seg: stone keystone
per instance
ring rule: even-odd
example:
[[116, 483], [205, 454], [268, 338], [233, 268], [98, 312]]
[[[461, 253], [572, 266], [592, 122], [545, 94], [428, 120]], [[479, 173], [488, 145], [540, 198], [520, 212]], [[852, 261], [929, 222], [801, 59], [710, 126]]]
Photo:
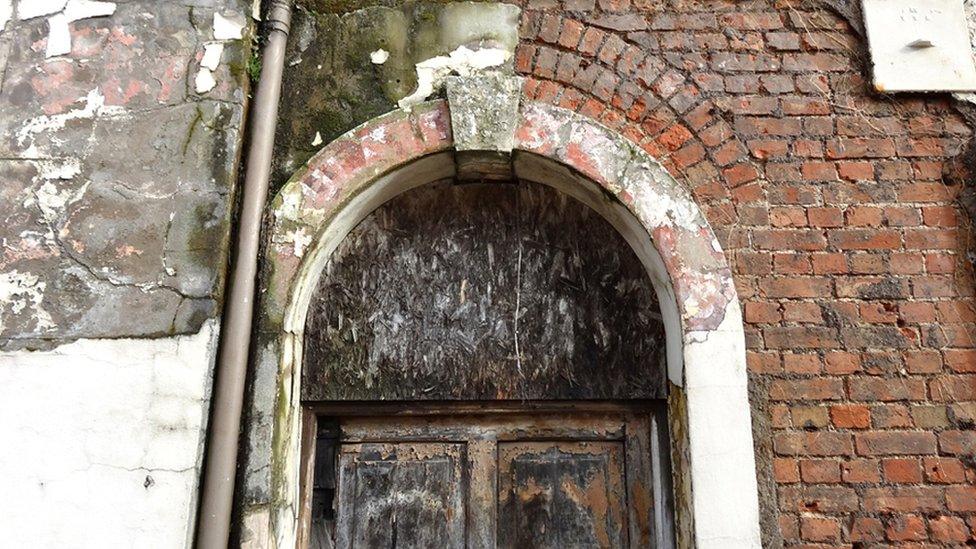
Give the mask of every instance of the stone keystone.
[[447, 79], [446, 88], [456, 149], [460, 152], [470, 151], [510, 153], [515, 145], [515, 132], [519, 116], [520, 99], [522, 94], [523, 78], [499, 73], [487, 73], [474, 76], [452, 76]]

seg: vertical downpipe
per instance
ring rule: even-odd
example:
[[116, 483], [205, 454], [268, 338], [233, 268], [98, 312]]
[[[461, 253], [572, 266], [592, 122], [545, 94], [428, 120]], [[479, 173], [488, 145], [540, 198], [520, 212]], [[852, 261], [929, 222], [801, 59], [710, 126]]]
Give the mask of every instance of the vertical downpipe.
[[221, 330], [212, 409], [210, 420], [196, 539], [197, 549], [226, 549], [229, 540], [237, 464], [239, 436], [251, 334], [258, 258], [262, 220], [267, 198], [286, 46], [291, 20], [292, 0], [271, 0], [266, 16], [267, 42], [262, 55], [262, 69], [251, 109], [250, 143], [248, 152], [241, 207], [235, 242], [234, 259]]

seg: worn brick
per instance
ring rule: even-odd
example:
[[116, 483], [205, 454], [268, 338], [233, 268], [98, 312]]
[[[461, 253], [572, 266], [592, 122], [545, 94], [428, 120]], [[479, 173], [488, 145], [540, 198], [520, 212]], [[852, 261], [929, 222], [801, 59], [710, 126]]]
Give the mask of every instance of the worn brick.
[[861, 401], [887, 401], [910, 400], [926, 400], [926, 389], [924, 380], [915, 379], [870, 377], [859, 377], [849, 380], [850, 399]]
[[976, 512], [976, 486], [952, 486], [947, 488], [945, 495], [947, 508], [952, 511], [967, 512]]
[[896, 249], [902, 247], [902, 236], [899, 231], [886, 229], [871, 230], [859, 229], [846, 229], [828, 231], [828, 240], [831, 246], [841, 250], [863, 250]]
[[[954, 430], [939, 433], [939, 447], [941, 452], [952, 455], [966, 455], [972, 452], [976, 445], [976, 431], [968, 431]], [[970, 427], [973, 423], [967, 423]]]
[[787, 349], [798, 348], [802, 349], [819, 348], [836, 348], [840, 343], [837, 332], [834, 328], [806, 326], [785, 326], [783, 327], [772, 327], [763, 329], [763, 336], [767, 347], [773, 349]]
[[870, 517], [858, 517], [853, 520], [850, 529], [850, 540], [856, 542], [862, 542], [881, 541], [884, 537], [885, 530], [884, 525], [879, 519]]
[[[821, 379], [784, 380], [775, 380], [770, 387], [770, 398], [776, 400], [834, 400], [842, 398], [844, 394], [843, 383], [838, 379], [823, 378]], [[828, 410], [822, 409], [824, 421]]]
[[923, 486], [925, 487], [885, 487], [869, 488], [864, 491], [863, 508], [869, 512], [903, 513], [908, 512], [936, 512], [943, 508], [942, 488]]
[[935, 453], [938, 441], [933, 433], [909, 431], [885, 431], [883, 432], [867, 432], [855, 434], [855, 444], [858, 454], [870, 456], [879, 455], [927, 454]]
[[840, 462], [834, 460], [824, 459], [807, 459], [799, 461], [800, 475], [801, 479], [805, 482], [815, 484], [831, 484], [841, 482], [841, 473]]
[[779, 483], [784, 484], [795, 483], [800, 481], [800, 477], [797, 460], [790, 458], [775, 458], [773, 461], [773, 472], [775, 480]]
[[959, 544], [973, 539], [971, 532], [962, 518], [953, 516], [938, 516], [940, 517], [930, 518], [928, 523], [931, 534], [932, 540], [936, 542], [948, 544]]
[[847, 456], [852, 455], [853, 451], [850, 434], [824, 431], [816, 431], [814, 432], [800, 432], [778, 433], [774, 435], [773, 444], [774, 451], [779, 455], [794, 456]]
[[927, 529], [925, 521], [922, 517], [915, 515], [901, 515], [893, 518], [889, 523], [886, 529], [886, 536], [888, 540], [895, 541], [918, 541], [927, 539]]
[[852, 459], [841, 464], [842, 474], [842, 480], [846, 483], [852, 483], [856, 484], [863, 483], [877, 483], [881, 481], [881, 476], [879, 470], [879, 462], [874, 459]]
[[834, 426], [841, 429], [864, 429], [870, 427], [870, 411], [867, 406], [859, 405], [836, 405], [830, 407], [830, 412], [831, 420]]
[[822, 542], [836, 542], [840, 540], [840, 525], [838, 520], [833, 518], [807, 517], [808, 516], [801, 517], [800, 529], [802, 538], [807, 541]]
[[925, 475], [927, 481], [940, 484], [949, 484], [962, 483], [966, 482], [966, 468], [962, 461], [956, 458], [934, 457], [927, 457], [923, 459], [923, 467]]
[[780, 509], [804, 513], [849, 513], [859, 509], [859, 498], [854, 489], [845, 486], [827, 485], [795, 485], [781, 487], [779, 491]]
[[922, 481], [922, 470], [918, 459], [906, 458], [908, 459], [886, 459], [882, 460], [882, 470], [885, 480], [892, 483], [918, 483]]

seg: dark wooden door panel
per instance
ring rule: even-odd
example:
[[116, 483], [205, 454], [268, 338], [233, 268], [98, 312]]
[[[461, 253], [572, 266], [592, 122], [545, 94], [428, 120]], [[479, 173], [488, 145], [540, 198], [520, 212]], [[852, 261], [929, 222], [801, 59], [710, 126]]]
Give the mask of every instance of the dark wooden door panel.
[[622, 548], [627, 546], [626, 488], [624, 478], [624, 446], [622, 442], [522, 442], [500, 443], [498, 447], [499, 492], [498, 535], [499, 548], [561, 549], [574, 548]]
[[[601, 410], [586, 412], [525, 413], [521, 411], [456, 414], [348, 417], [326, 425], [314, 462], [314, 497], [308, 497], [306, 546], [334, 549], [453, 548], [479, 549], [674, 548], [668, 497], [667, 435], [650, 413]], [[307, 457], [304, 470], [311, 470], [312, 457]]]
[[464, 445], [459, 443], [365, 443], [342, 445], [339, 464], [338, 518], [336, 544], [339, 549], [407, 548], [462, 548], [465, 544], [465, 534]]

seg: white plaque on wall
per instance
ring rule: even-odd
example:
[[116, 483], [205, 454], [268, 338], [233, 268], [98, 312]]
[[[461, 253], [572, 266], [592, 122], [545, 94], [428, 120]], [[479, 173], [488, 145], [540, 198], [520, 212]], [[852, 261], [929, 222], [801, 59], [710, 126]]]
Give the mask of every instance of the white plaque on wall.
[[873, 68], [873, 81], [875, 89], [880, 92], [917, 91], [976, 91], [976, 71], [963, 0], [863, 0], [863, 11]]

